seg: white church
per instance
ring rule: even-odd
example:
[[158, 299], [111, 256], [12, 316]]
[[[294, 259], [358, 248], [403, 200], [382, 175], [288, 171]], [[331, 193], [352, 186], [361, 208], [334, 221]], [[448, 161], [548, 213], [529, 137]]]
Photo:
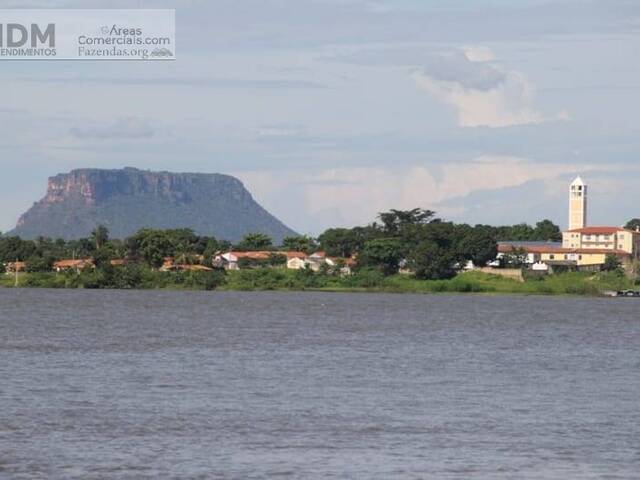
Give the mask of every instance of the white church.
[[621, 227], [599, 226], [588, 226], [588, 186], [579, 175], [571, 184], [569, 188], [569, 229], [563, 233], [562, 245], [555, 244], [515, 245], [508, 243], [499, 244], [499, 252], [503, 254], [510, 253], [516, 250], [523, 250], [527, 253], [528, 263], [537, 264], [574, 266], [583, 269], [591, 269], [596, 270], [604, 264], [608, 255], [615, 255], [626, 265], [639, 258], [640, 252], [640, 232], [625, 229]]

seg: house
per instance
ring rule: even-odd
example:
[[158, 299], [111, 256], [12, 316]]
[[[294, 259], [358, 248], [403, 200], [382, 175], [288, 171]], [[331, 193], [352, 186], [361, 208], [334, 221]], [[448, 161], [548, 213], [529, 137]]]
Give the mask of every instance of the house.
[[297, 270], [305, 268], [307, 265], [307, 260], [308, 256], [303, 252], [291, 251], [286, 252], [287, 262], [287, 268]]
[[308, 268], [316, 272], [320, 270], [323, 265], [333, 268], [340, 266], [341, 273], [346, 274], [350, 274], [352, 268], [355, 263], [355, 259], [348, 258], [344, 259], [327, 257], [325, 252], [320, 251], [309, 255], [303, 252], [293, 251], [248, 251], [244, 252], [234, 251], [218, 254], [214, 257], [213, 264], [219, 268], [224, 268], [228, 270], [241, 270], [243, 262], [249, 266], [254, 262], [258, 267], [262, 264], [269, 264], [273, 266], [280, 266], [280, 263], [271, 263], [270, 261], [275, 257], [284, 257], [284, 265], [288, 269], [297, 270]]
[[8, 274], [12, 274], [18, 272], [24, 272], [26, 269], [26, 263], [24, 262], [19, 261], [17, 262], [9, 262], [5, 264], [4, 263], [6, 273]]
[[319, 251], [310, 255], [307, 259], [307, 264], [310, 269], [316, 272], [324, 265], [331, 267], [335, 267], [336, 263], [332, 258], [327, 257], [325, 251]]
[[415, 272], [409, 268], [409, 264], [407, 260], [405, 259], [401, 259], [398, 264], [399, 270], [398, 268], [398, 273], [404, 275], [411, 275]]
[[489, 263], [488, 267], [500, 267], [504, 258], [509, 255], [519, 255], [522, 262], [525, 266], [530, 266], [541, 261], [543, 252], [552, 252], [556, 253], [557, 250], [562, 248], [562, 244], [558, 242], [524, 242], [516, 241], [514, 242], [498, 242], [498, 253], [495, 261]]
[[213, 262], [216, 267], [228, 270], [240, 270], [239, 261], [243, 259], [258, 261], [265, 261], [270, 259], [274, 254], [278, 254], [278, 252], [268, 251], [248, 251], [244, 252], [236, 251], [232, 251], [225, 253], [216, 255]]
[[357, 263], [355, 258], [349, 257], [347, 258], [333, 258], [334, 263], [340, 267], [339, 271], [342, 276], [348, 276], [352, 274], [353, 270]]
[[53, 266], [53, 270], [58, 273], [68, 271], [73, 271], [79, 272], [88, 268], [95, 268], [95, 265], [91, 259], [68, 259], [66, 260], [61, 260], [54, 262]]

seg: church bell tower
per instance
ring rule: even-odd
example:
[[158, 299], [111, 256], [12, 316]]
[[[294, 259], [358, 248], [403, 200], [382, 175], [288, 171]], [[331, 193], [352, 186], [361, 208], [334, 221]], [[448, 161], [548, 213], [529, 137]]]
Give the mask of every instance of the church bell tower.
[[581, 229], [587, 227], [587, 186], [579, 175], [570, 185], [569, 214], [569, 230]]

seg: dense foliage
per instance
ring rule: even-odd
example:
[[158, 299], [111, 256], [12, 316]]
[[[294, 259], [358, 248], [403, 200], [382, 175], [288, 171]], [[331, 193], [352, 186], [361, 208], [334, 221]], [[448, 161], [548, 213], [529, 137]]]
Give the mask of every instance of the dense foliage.
[[640, 220], [639, 218], [635, 218], [628, 221], [625, 226], [626, 229], [635, 231], [640, 229]]
[[439, 279], [452, 277], [460, 267], [470, 261], [477, 265], [483, 265], [497, 256], [497, 232], [491, 227], [481, 226], [458, 225], [436, 218], [434, 212], [417, 208], [409, 211], [392, 210], [379, 215], [380, 222], [368, 226], [349, 229], [330, 229], [319, 236], [320, 247], [330, 255], [340, 255], [345, 256], [356, 255], [359, 267], [376, 268], [385, 275], [391, 275], [403, 268], [413, 271], [416, 277], [422, 279]]
[[[329, 268], [324, 264], [318, 274], [306, 270], [293, 279], [297, 285], [322, 285], [322, 277], [340, 276], [344, 260], [350, 258], [354, 275], [348, 282], [360, 285], [373, 285], [381, 279], [402, 272], [411, 272], [418, 280], [438, 280], [452, 278], [469, 262], [481, 266], [496, 258], [498, 240], [506, 238], [513, 240], [558, 240], [559, 228], [547, 219], [532, 227], [524, 224], [508, 227], [456, 224], [438, 219], [433, 211], [416, 208], [412, 210], [393, 210], [381, 213], [376, 222], [362, 227], [328, 229], [316, 239], [308, 236], [286, 236], [280, 246], [276, 246], [268, 235], [259, 232], [247, 234], [235, 244], [212, 237], [198, 235], [191, 229], [141, 230], [125, 240], [111, 239], [107, 228], [98, 225], [87, 238], [69, 241], [41, 237], [34, 240], [26, 240], [13, 236], [0, 238], [0, 264], [17, 261], [25, 261], [30, 274], [51, 272], [55, 260], [91, 258], [96, 268], [81, 273], [75, 272], [63, 280], [57, 277], [56, 284], [77, 282], [84, 287], [98, 286], [108, 288], [139, 288], [170, 283], [197, 285], [207, 288], [224, 284], [224, 273], [207, 271], [172, 273], [158, 271], [169, 256], [181, 265], [201, 264], [212, 268], [216, 253], [227, 251], [273, 250], [273, 254], [264, 258], [241, 258], [238, 263], [241, 269], [240, 280], [246, 277], [249, 287], [262, 280], [273, 283], [272, 275], [286, 275], [280, 271], [286, 263], [286, 256], [276, 253], [283, 250], [310, 253], [321, 249], [336, 261], [337, 267]], [[517, 266], [519, 256], [515, 255], [509, 261], [510, 266]], [[111, 264], [114, 259], [122, 260], [117, 266]], [[254, 271], [269, 269], [274, 271], [259, 273]], [[253, 275], [263, 276], [256, 280]]]

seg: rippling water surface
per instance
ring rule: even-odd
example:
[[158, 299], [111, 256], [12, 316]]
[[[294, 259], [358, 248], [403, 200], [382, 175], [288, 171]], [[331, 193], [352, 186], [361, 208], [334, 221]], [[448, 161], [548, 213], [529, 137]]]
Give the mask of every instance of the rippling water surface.
[[448, 479], [541, 479], [640, 478], [640, 301], [570, 298], [382, 295], [373, 294], [133, 292], [0, 290], [0, 478], [23, 479], [265, 478]]

